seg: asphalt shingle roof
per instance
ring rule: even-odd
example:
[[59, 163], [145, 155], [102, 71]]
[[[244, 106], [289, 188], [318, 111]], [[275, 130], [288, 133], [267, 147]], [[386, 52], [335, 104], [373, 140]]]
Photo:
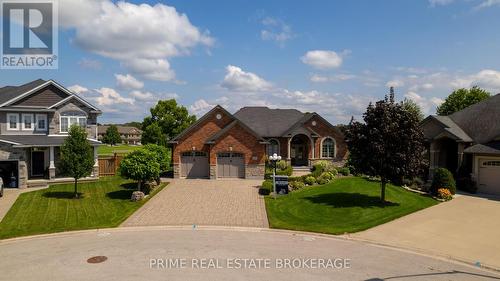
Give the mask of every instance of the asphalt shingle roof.
[[500, 136], [500, 93], [492, 97], [448, 116], [455, 123], [477, 143], [486, 143], [491, 141]]
[[289, 129], [303, 118], [305, 114], [295, 109], [271, 109], [267, 107], [243, 107], [233, 115], [238, 119], [262, 137], [274, 137], [281, 136]]
[[493, 154], [500, 155], [500, 141], [495, 141], [485, 144], [477, 144], [470, 147], [469, 147], [463, 151], [466, 153], [487, 154]]
[[467, 142], [471, 142], [473, 141], [471, 137], [465, 132], [448, 116], [433, 116], [433, 117], [446, 126], [445, 130], [447, 131], [462, 141]]
[[26, 92], [43, 84], [47, 82], [47, 81], [40, 79], [18, 86], [7, 86], [0, 88], [0, 104], [2, 104], [16, 97], [21, 95]]

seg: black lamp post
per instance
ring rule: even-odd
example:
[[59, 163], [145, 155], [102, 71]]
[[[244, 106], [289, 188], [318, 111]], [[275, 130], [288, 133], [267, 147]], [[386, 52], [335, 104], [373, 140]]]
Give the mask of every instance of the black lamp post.
[[276, 195], [276, 174], [277, 162], [280, 161], [281, 161], [281, 156], [278, 156], [275, 152], [273, 155], [269, 156], [269, 160], [270, 160], [274, 169], [273, 170], [273, 196], [275, 199]]

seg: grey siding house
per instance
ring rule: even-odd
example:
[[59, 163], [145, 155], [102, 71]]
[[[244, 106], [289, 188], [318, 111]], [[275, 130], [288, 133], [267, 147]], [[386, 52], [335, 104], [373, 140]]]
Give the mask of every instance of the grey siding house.
[[97, 148], [100, 143], [97, 139], [97, 117], [102, 113], [99, 109], [54, 81], [36, 80], [20, 86], [7, 86], [0, 88], [0, 174], [5, 186], [22, 188], [65, 179], [58, 167], [58, 161], [60, 153], [59, 149], [65, 138], [71, 125], [78, 125], [86, 129], [89, 141], [94, 148], [95, 165], [93, 170], [92, 177], [98, 177], [99, 173], [97, 157]]
[[430, 169], [428, 178], [432, 179], [435, 168], [444, 167], [454, 173], [456, 177], [471, 176], [477, 184], [479, 192], [500, 195], [500, 93], [490, 98], [448, 116], [430, 116], [425, 119], [422, 124], [425, 137], [428, 143]]

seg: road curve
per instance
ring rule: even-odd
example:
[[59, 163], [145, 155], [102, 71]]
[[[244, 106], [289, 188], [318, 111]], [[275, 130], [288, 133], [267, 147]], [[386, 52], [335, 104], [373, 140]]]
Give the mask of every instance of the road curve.
[[[493, 272], [450, 261], [356, 241], [319, 235], [247, 228], [187, 227], [135, 227], [75, 232], [0, 241], [0, 280], [476, 280], [500, 280], [500, 276]], [[95, 256], [104, 256], [108, 259], [101, 263], [87, 263], [88, 259]]]

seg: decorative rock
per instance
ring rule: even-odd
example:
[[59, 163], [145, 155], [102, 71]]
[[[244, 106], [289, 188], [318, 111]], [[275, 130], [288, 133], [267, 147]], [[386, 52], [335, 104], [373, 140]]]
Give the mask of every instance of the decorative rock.
[[132, 201], [136, 202], [137, 201], [142, 201], [140, 200], [144, 199], [145, 195], [142, 191], [135, 191], [132, 193], [131, 200]]

